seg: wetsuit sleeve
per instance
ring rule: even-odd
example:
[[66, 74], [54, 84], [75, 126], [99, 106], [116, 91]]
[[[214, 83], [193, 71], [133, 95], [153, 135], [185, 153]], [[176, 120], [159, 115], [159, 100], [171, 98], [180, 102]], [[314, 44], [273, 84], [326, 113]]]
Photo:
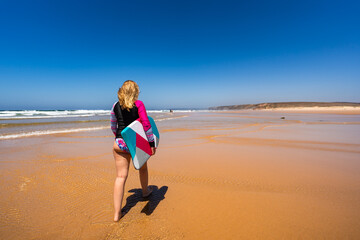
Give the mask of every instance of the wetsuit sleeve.
[[111, 129], [114, 135], [116, 136], [117, 126], [118, 128], [117, 123], [117, 119], [115, 115], [114, 108], [114, 107], [116, 103], [115, 103], [112, 108], [111, 110], [110, 117], [110, 121]]
[[151, 125], [147, 115], [145, 107], [142, 101], [138, 100], [135, 103], [138, 109], [138, 113], [139, 115], [140, 121], [142, 124], [147, 137], [151, 147], [155, 147], [154, 138]]

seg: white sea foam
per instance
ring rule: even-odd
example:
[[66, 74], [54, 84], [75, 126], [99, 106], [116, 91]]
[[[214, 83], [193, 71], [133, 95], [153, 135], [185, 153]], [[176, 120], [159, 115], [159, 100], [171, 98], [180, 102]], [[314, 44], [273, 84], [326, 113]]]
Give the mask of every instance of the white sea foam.
[[[42, 110], [27, 110], [15, 111], [9, 110], [11, 111], [0, 111], [0, 120], [13, 119], [24, 119], [47, 118], [52, 118], [75, 117], [82, 117], [103, 116], [110, 115], [110, 110], [54, 110], [50, 111]], [[209, 110], [173, 110], [174, 113], [180, 113], [201, 112], [206, 112]], [[148, 113], [169, 113], [169, 110], [147, 110]]]
[[37, 136], [46, 135], [62, 133], [66, 133], [79, 132], [88, 131], [99, 130], [108, 128], [108, 126], [104, 126], [100, 127], [82, 128], [67, 129], [61, 130], [54, 130], [38, 131], [34, 131], [30, 132], [13, 134], [5, 135], [0, 135], [0, 140], [10, 139], [14, 139], [19, 138]]
[[0, 111], [0, 119], [21, 119], [42, 118], [48, 118], [69, 117], [83, 117], [98, 116], [109, 115], [111, 111], [107, 110], [56, 110], [52, 111], [32, 110], [24, 110], [22, 111]]

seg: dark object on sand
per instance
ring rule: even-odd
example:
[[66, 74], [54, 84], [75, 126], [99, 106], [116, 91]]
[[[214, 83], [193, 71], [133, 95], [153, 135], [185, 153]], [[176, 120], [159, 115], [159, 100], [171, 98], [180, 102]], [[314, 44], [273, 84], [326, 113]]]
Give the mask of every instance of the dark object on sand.
[[285, 119], [285, 117], [281, 117], [281, 119]]
[[170, 109], [170, 113], [173, 113], [173, 111], [174, 110]]

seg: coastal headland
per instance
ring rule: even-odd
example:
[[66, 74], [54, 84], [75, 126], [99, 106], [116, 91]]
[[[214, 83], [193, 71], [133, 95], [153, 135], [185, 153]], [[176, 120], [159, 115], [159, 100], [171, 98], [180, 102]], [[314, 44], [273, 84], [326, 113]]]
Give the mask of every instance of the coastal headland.
[[293, 109], [320, 110], [332, 110], [330, 109], [339, 110], [345, 110], [349, 109], [354, 110], [360, 109], [360, 103], [352, 102], [273, 102], [269, 103], [247, 104], [238, 105], [220, 106], [214, 107], [210, 107], [209, 110], [258, 110], [273, 109], [273, 110], [280, 109], [284, 109], [289, 110]]

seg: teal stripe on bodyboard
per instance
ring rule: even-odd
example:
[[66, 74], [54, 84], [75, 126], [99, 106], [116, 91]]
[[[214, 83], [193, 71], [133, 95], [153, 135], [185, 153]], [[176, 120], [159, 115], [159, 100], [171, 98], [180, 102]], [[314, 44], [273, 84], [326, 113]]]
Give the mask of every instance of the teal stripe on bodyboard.
[[158, 147], [160, 136], [160, 135], [154, 120], [153, 118], [149, 116], [148, 118], [150, 122], [152, 129], [153, 133], [155, 136], [156, 137], [155, 142], [155, 147]]
[[129, 150], [132, 157], [133, 159], [136, 153], [136, 132], [131, 129], [132, 128], [126, 127], [121, 133], [122, 136]]

